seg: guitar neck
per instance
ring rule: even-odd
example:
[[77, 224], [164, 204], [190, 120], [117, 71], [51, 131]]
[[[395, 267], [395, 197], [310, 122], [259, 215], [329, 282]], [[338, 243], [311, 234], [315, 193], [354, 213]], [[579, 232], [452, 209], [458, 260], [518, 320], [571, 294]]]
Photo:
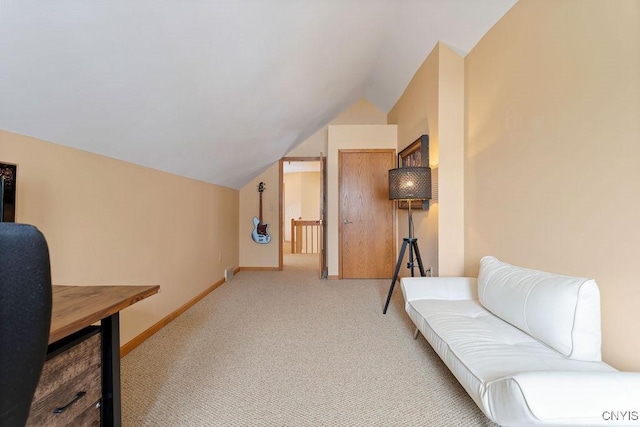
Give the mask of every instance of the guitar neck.
[[262, 193], [263, 192], [259, 193], [259, 197], [260, 201], [259, 206], [259, 220], [262, 225]]

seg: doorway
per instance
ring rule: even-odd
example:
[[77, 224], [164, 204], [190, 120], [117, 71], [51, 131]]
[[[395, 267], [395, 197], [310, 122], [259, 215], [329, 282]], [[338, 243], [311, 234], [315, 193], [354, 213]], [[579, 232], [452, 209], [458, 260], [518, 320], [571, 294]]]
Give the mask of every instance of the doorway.
[[326, 277], [326, 257], [325, 253], [326, 241], [324, 223], [324, 212], [326, 212], [326, 203], [325, 188], [326, 176], [324, 172], [325, 158], [321, 157], [282, 158], [281, 163], [281, 234], [282, 238], [280, 248], [281, 265], [283, 270], [302, 270], [315, 271], [319, 277]]

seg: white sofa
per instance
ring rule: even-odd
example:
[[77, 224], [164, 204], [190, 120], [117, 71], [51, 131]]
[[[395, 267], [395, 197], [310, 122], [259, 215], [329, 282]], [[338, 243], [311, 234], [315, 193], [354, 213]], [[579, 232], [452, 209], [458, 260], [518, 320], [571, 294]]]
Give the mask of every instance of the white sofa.
[[454, 277], [417, 277], [401, 279], [406, 311], [419, 330], [486, 416], [498, 424], [506, 426], [540, 425], [640, 425], [640, 373], [621, 372], [601, 361], [600, 301], [598, 286], [594, 280], [557, 275], [513, 266], [491, 257], [481, 259], [478, 278]]

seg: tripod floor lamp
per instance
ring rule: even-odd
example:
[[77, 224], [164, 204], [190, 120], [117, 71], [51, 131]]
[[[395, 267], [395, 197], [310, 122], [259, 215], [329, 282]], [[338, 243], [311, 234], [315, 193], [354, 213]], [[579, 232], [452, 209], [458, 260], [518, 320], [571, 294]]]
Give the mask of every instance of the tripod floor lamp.
[[421, 276], [426, 276], [417, 243], [417, 238], [414, 238], [414, 230], [412, 216], [412, 209], [411, 204], [413, 200], [425, 200], [431, 198], [431, 169], [428, 167], [403, 167], [390, 170], [388, 174], [389, 178], [389, 200], [406, 200], [408, 204], [408, 237], [404, 238], [397, 262], [392, 280], [383, 312], [385, 315], [389, 305], [396, 281], [397, 281], [400, 268], [407, 246], [409, 247], [409, 256], [407, 266], [410, 269], [412, 278], [414, 275], [414, 252]]

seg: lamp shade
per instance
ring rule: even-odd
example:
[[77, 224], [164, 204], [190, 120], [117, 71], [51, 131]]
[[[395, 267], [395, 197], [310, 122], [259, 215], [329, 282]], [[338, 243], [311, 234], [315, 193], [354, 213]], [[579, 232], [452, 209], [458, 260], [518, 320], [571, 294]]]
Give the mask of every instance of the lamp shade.
[[428, 167], [403, 167], [389, 170], [389, 200], [425, 200], [431, 198], [431, 169]]

